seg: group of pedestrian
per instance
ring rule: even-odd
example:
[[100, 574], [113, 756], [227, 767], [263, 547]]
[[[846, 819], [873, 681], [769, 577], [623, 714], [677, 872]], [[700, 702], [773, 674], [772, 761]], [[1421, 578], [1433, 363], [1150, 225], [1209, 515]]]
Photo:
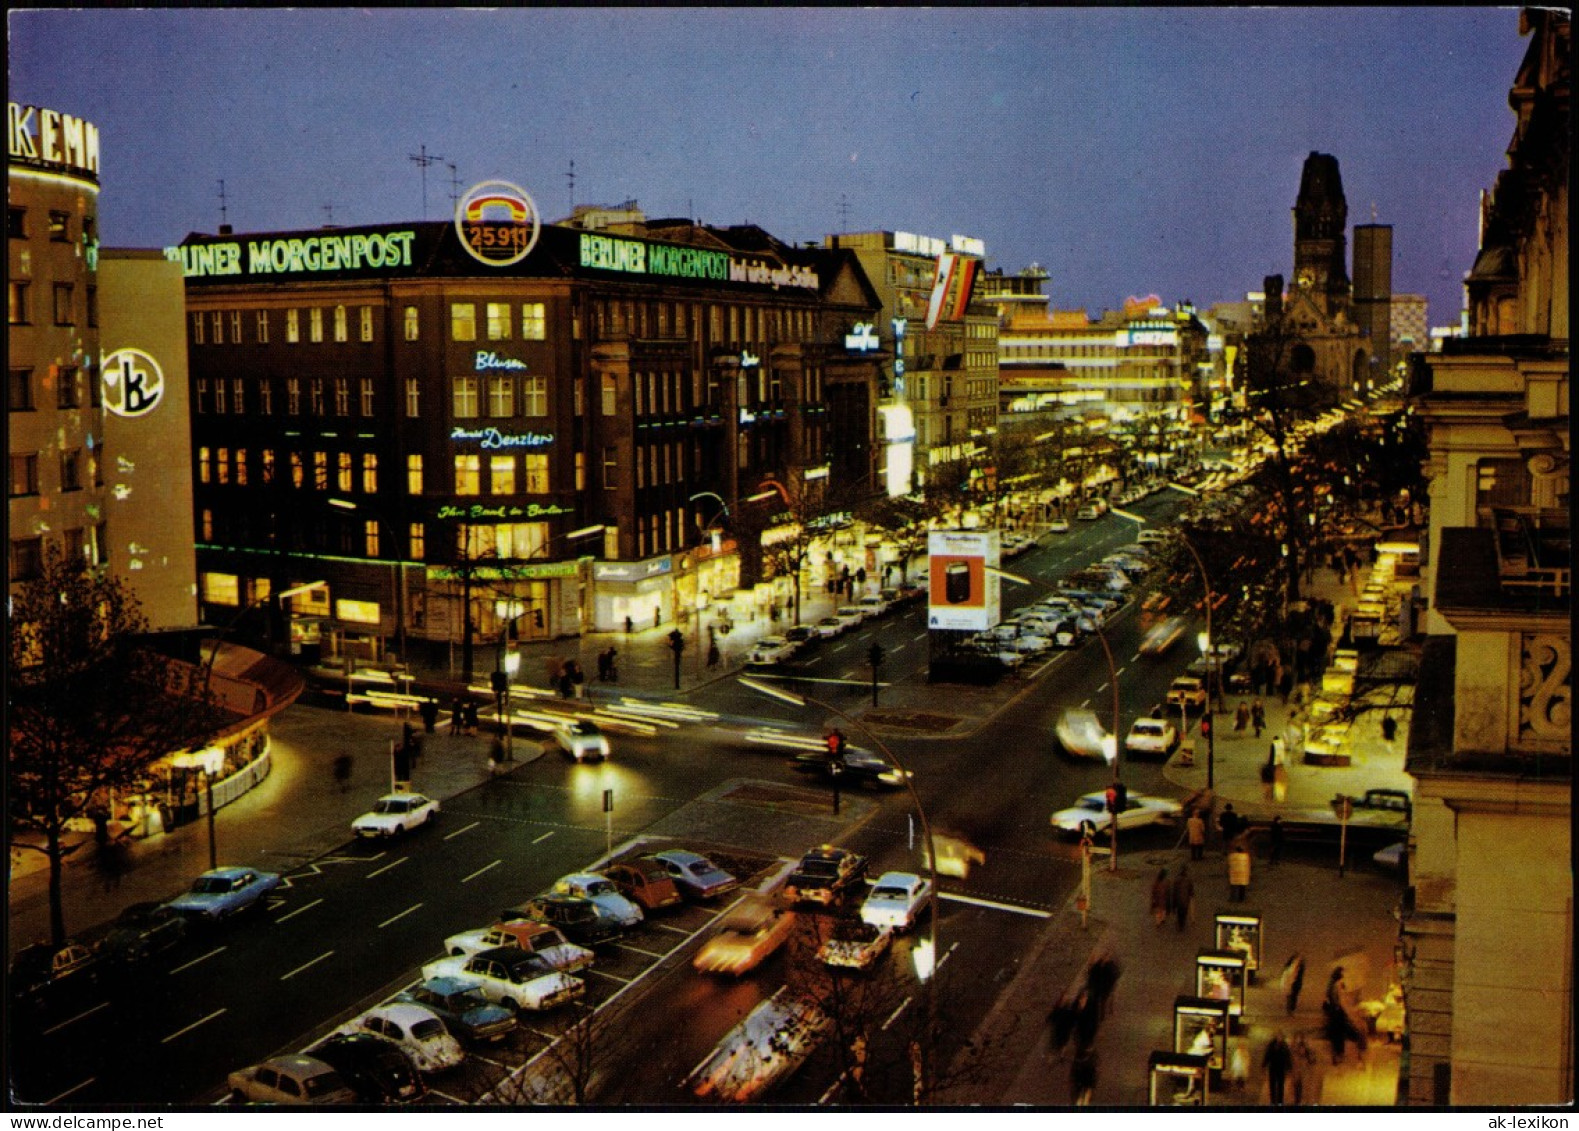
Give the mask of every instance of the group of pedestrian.
[[1368, 1045], [1365, 1023], [1357, 1018], [1351, 992], [1342, 966], [1336, 966], [1331, 973], [1323, 1003], [1324, 1030], [1331, 1047], [1333, 1065], [1341, 1065], [1346, 1058], [1347, 1045], [1352, 1042], [1355, 1046], [1359, 1060], [1363, 1064]]
[[1160, 868], [1151, 888], [1150, 907], [1155, 926], [1160, 930], [1171, 916], [1176, 922], [1178, 932], [1184, 931], [1189, 921], [1193, 907], [1194, 888], [1187, 864], [1180, 866], [1178, 873], [1170, 878], [1166, 868]]
[[457, 696], [452, 700], [451, 711], [451, 737], [476, 734], [479, 724], [478, 714], [479, 708], [475, 702]]
[[557, 682], [557, 688], [561, 697], [565, 699], [580, 699], [585, 697], [585, 676], [578, 662], [574, 659], [565, 661], [561, 667]]
[[1267, 1072], [1269, 1105], [1275, 1107], [1284, 1106], [1292, 1083], [1292, 1098], [1294, 1106], [1302, 1106], [1304, 1099], [1305, 1071], [1315, 1060], [1303, 1034], [1297, 1033], [1292, 1044], [1282, 1030], [1278, 1030], [1268, 1044], [1263, 1056], [1262, 1063]]
[[1236, 707], [1234, 729], [1235, 733], [1243, 733], [1248, 729], [1252, 729], [1257, 740], [1261, 737], [1267, 725], [1265, 706], [1258, 696], [1251, 703], [1241, 700]]
[[1119, 965], [1110, 954], [1104, 953], [1093, 959], [1087, 968], [1082, 984], [1074, 993], [1061, 995], [1048, 1014], [1054, 1053], [1061, 1056], [1066, 1046], [1073, 1046], [1070, 1068], [1070, 1095], [1073, 1106], [1089, 1106], [1096, 1086], [1098, 1061], [1095, 1042], [1100, 1025], [1110, 1011], [1113, 994], [1121, 972]]

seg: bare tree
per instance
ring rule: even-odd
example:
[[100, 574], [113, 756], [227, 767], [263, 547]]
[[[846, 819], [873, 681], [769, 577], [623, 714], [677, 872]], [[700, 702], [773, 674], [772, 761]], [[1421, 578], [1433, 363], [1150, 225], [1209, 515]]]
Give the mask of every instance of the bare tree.
[[50, 553], [40, 576], [14, 591], [8, 614], [8, 816], [12, 830], [37, 834], [43, 842], [13, 841], [19, 847], [41, 851], [49, 863], [50, 937], [59, 946], [67, 936], [61, 888], [63, 862], [73, 847], [64, 840], [69, 825], [101, 802], [105, 791], [132, 782], [158, 757], [181, 750], [212, 731], [217, 718], [206, 697], [199, 670], [155, 653], [143, 644], [147, 626], [136, 597], [124, 583], [104, 571]]

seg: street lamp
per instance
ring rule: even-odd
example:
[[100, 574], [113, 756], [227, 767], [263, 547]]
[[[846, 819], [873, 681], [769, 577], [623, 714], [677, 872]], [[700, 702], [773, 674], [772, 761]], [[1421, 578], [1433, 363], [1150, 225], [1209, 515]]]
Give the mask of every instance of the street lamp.
[[[938, 914], [939, 884], [937, 866], [938, 854], [930, 824], [911, 775], [887, 745], [863, 723], [837, 707], [812, 697], [782, 689], [743, 675], [737, 679], [741, 685], [759, 693], [801, 707], [811, 705], [836, 716], [858, 731], [890, 761], [900, 773], [920, 821], [926, 848], [930, 886], [928, 905], [929, 929], [925, 957], [916, 956], [917, 975], [927, 984], [927, 1015], [926, 1036], [929, 1044], [937, 1036], [937, 991], [936, 970], [940, 957], [938, 946]], [[918, 1079], [917, 1095], [921, 1092]]]
[[[1209, 715], [1220, 706], [1215, 695], [1220, 686], [1217, 670], [1218, 658], [1213, 649], [1212, 619], [1213, 594], [1208, 574], [1201, 558], [1188, 535], [1179, 529], [1178, 536], [1195, 563], [1202, 579], [1204, 598], [1205, 630], [1205, 642], [1202, 646], [1206, 659], [1206, 673], [1208, 701], [1206, 710]], [[1215, 727], [1211, 727], [1207, 735], [1208, 763], [1207, 789], [1211, 790], [1214, 786]], [[1192, 488], [1175, 482], [1168, 482], [1170, 488], [1190, 496], [1198, 496], [1199, 492]]]

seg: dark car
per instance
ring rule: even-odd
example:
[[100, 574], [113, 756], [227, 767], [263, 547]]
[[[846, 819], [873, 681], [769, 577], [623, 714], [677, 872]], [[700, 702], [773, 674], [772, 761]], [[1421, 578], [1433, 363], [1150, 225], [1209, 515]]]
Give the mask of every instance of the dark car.
[[125, 908], [110, 927], [98, 948], [100, 956], [113, 963], [133, 965], [175, 947], [185, 938], [188, 924], [184, 917], [167, 906], [157, 902], [142, 902]]
[[826, 907], [831, 906], [859, 887], [866, 876], [867, 863], [864, 857], [844, 849], [825, 845], [807, 852], [786, 879], [783, 890], [786, 899], [791, 903], [815, 903]]
[[822, 750], [809, 750], [797, 755], [792, 764], [795, 771], [815, 775], [829, 782], [837, 780], [840, 785], [852, 787], [865, 785], [890, 789], [902, 786], [905, 780], [904, 772], [871, 753], [862, 749], [846, 747], [842, 757], [836, 760]]
[[567, 939], [582, 946], [593, 946], [612, 940], [622, 933], [617, 921], [600, 910], [595, 902], [585, 897], [556, 894], [546, 894], [501, 914], [500, 918], [507, 922], [510, 918], [535, 920], [558, 928]]
[[373, 1104], [403, 1104], [417, 1101], [425, 1095], [426, 1088], [419, 1074], [406, 1055], [392, 1043], [370, 1034], [338, 1034], [307, 1051], [309, 1055], [333, 1067], [362, 1102]]
[[94, 950], [78, 940], [68, 940], [59, 947], [39, 942], [22, 948], [12, 960], [8, 981], [12, 1004], [23, 1008], [48, 1009], [63, 1006], [95, 988], [106, 969]]
[[441, 977], [427, 980], [398, 995], [397, 1000], [423, 1006], [440, 1018], [450, 1033], [458, 1039], [469, 1043], [496, 1042], [508, 1036], [517, 1026], [516, 1017], [511, 1011], [486, 999], [472, 983], [460, 978]]

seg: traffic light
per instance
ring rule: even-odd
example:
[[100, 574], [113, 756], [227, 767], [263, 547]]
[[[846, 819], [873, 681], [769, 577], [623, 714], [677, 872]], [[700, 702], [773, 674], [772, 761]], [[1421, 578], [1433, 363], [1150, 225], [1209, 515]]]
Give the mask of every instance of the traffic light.
[[868, 658], [870, 663], [873, 668], [877, 668], [882, 662], [884, 658], [884, 650], [880, 643], [874, 641], [871, 645], [868, 654]]
[[841, 731], [835, 730], [826, 736], [827, 751], [831, 759], [843, 756], [845, 749], [845, 737]]
[[1116, 814], [1118, 811], [1118, 795], [1116, 786], [1109, 786], [1105, 793], [1105, 803], [1106, 811], [1110, 814]]
[[1119, 782], [1114, 785], [1113, 789], [1115, 796], [1114, 813], [1122, 813], [1127, 807], [1127, 789], [1123, 782]]
[[685, 639], [682, 633], [678, 629], [674, 629], [668, 636], [668, 643], [674, 653], [678, 656], [684, 651], [685, 645]]
[[1210, 738], [1212, 731], [1212, 725], [1210, 713], [1203, 715], [1200, 725], [1200, 732], [1203, 738]]

